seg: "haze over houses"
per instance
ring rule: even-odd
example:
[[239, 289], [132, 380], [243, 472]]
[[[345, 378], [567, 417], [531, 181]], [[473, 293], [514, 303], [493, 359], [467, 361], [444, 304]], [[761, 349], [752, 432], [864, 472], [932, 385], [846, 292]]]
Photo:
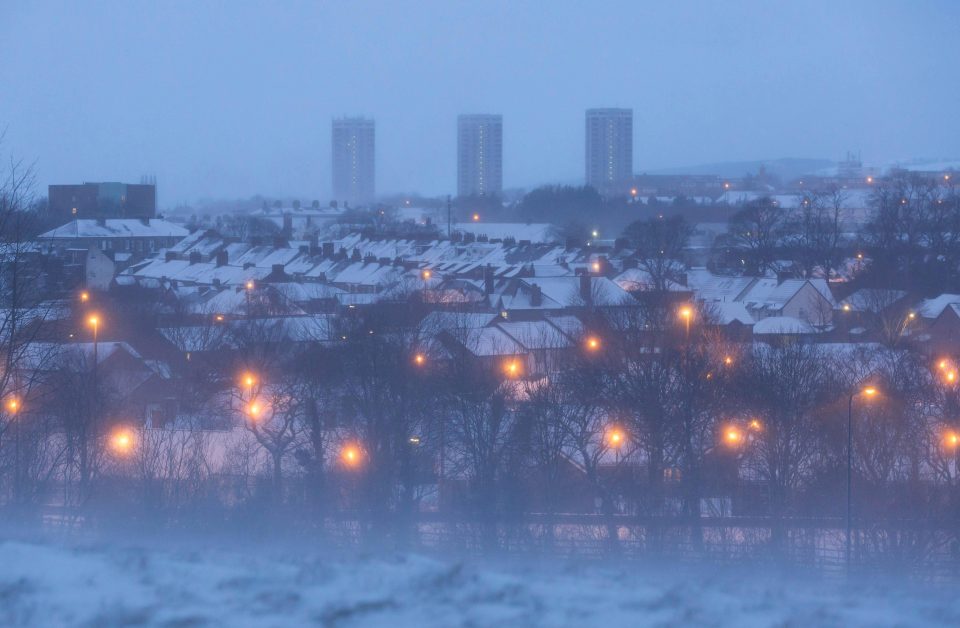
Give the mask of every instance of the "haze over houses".
[[[260, 454], [240, 457], [246, 461], [270, 458], [268, 436], [252, 423], [317, 394], [327, 395], [317, 438], [363, 456], [354, 425], [373, 401], [399, 390], [466, 403], [483, 394], [482, 407], [515, 421], [543, 406], [580, 407], [577, 398], [544, 399], [545, 394], [582, 395], [579, 379], [622, 396], [625, 377], [641, 387], [689, 376], [688, 370], [661, 381], [657, 369], [693, 364], [685, 352], [724, 353], [697, 381], [721, 379], [743, 356], [804, 346], [833, 362], [858, 355], [865, 377], [898, 360], [955, 346], [960, 335], [960, 296], [886, 282], [875, 272], [885, 252], [865, 239], [864, 217], [840, 218], [829, 196], [805, 177], [804, 189], [787, 194], [765, 182], [643, 177], [647, 197], [628, 189], [625, 200], [601, 199], [598, 211], [639, 212], [626, 227], [607, 233], [600, 227], [517, 219], [520, 208], [482, 198], [478, 210], [442, 202], [429, 208], [268, 203], [248, 213], [178, 222], [154, 216], [128, 217], [131, 207], [102, 211], [90, 204], [81, 215], [5, 250], [4, 265], [16, 270], [21, 259], [29, 261], [31, 307], [7, 311], [35, 357], [18, 368], [40, 372], [62, 392], [109, 386], [112, 415], [146, 429], [208, 434], [219, 453], [211, 468], [227, 469], [230, 452], [245, 442]], [[615, 407], [600, 404], [586, 414], [595, 422], [582, 447], [565, 449], [565, 473], [579, 486], [625, 465], [639, 469], [651, 461], [636, 441], [629, 450], [619, 422], [653, 392], [644, 388]], [[729, 464], [711, 448], [701, 462], [721, 479], [707, 491], [720, 512], [729, 512]], [[444, 491], [469, 493], [471, 479], [461, 471], [468, 455], [436, 454], [451, 466]], [[272, 461], [274, 477], [303, 472], [305, 453], [280, 452]], [[356, 365], [363, 359], [389, 359], [374, 388]], [[553, 188], [544, 195], [553, 202], [599, 198], [588, 191]], [[424, 494], [440, 495], [440, 470], [423, 471]], [[269, 385], [236, 385], [237, 371], [271, 378]], [[668, 188], [699, 193], [692, 206], [668, 194]], [[418, 428], [405, 443], [426, 443], [430, 436]], [[640, 506], [627, 499], [611, 508], [624, 514]], [[581, 494], [570, 498], [569, 508], [591, 509]], [[941, 182], [924, 179], [931, 189], [950, 199]], [[612, 367], [603, 361], [614, 355], [630, 366]], [[612, 429], [620, 435], [617, 446], [605, 441]], [[330, 389], [313, 385], [322, 372]], [[118, 193], [113, 185], [99, 188], [106, 195]], [[38, 400], [53, 388], [28, 393]], [[954, 258], [923, 254], [922, 261]]]

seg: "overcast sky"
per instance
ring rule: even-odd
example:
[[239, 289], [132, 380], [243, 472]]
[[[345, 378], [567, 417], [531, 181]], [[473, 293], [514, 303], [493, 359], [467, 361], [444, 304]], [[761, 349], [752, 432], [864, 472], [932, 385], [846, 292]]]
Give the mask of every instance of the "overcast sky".
[[455, 190], [455, 125], [458, 112], [501, 113], [504, 117], [504, 186], [511, 187], [583, 180], [584, 108], [603, 106], [633, 107], [636, 172], [679, 165], [792, 156], [838, 159], [847, 150], [861, 150], [865, 163], [960, 156], [960, 79], [960, 1], [639, 2], [635, 0], [579, 2], [395, 2], [30, 2], [0, 0], [0, 125], [8, 129], [1, 152], [37, 160], [39, 184], [105, 180], [138, 181], [142, 173], [156, 174], [162, 206], [204, 197], [235, 198], [257, 193], [325, 199], [330, 193], [330, 122], [333, 115], [362, 114], [377, 119], [377, 192], [447, 193]]

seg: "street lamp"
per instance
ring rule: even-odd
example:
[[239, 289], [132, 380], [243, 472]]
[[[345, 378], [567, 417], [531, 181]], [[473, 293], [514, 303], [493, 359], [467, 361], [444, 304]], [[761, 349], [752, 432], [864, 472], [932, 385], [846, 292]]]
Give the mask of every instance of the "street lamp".
[[81, 303], [87, 303], [89, 300], [90, 296], [88, 292], [83, 290], [80, 294], [80, 299]]
[[362, 453], [359, 447], [354, 444], [347, 444], [341, 449], [340, 457], [345, 466], [349, 468], [356, 468], [362, 463]]
[[418, 366], [423, 366], [426, 362], [426, 357], [421, 353], [417, 353], [414, 357], [414, 363]]
[[98, 340], [100, 320], [98, 315], [91, 315], [88, 319], [88, 324], [92, 327], [93, 333], [93, 366], [94, 386], [96, 389], [96, 378], [98, 362]]
[[733, 448], [738, 447], [744, 442], [744, 434], [738, 427], [730, 425], [726, 428], [723, 434], [724, 442], [729, 446]]
[[521, 373], [521, 366], [518, 360], [513, 359], [506, 362], [504, 366], [504, 370], [506, 375], [510, 378], [514, 378], [518, 377]]
[[878, 389], [870, 385], [850, 394], [848, 401], [847, 442], [847, 489], [846, 520], [845, 555], [848, 571], [850, 566], [851, 558], [852, 514], [852, 463], [853, 453], [852, 430], [852, 418], [853, 402], [855, 398], [861, 395], [869, 399], [877, 395]]
[[113, 432], [110, 438], [110, 448], [117, 454], [123, 456], [127, 455], [132, 451], [135, 441], [132, 431], [124, 427], [120, 427]]
[[591, 336], [587, 338], [585, 345], [587, 349], [592, 352], [596, 352], [600, 350], [601, 346], [601, 342], [599, 338], [595, 336]]
[[690, 325], [691, 320], [693, 317], [693, 311], [692, 307], [688, 306], [682, 306], [678, 312], [679, 317], [685, 322], [686, 333], [689, 337]]
[[618, 427], [614, 426], [607, 432], [607, 439], [609, 447], [615, 450], [615, 460], [618, 465], [619, 463], [620, 451], [626, 440], [626, 437], [623, 431]]
[[257, 378], [255, 374], [251, 372], [247, 371], [242, 374], [241, 379], [241, 383], [247, 390], [249, 393], [253, 387], [257, 382]]

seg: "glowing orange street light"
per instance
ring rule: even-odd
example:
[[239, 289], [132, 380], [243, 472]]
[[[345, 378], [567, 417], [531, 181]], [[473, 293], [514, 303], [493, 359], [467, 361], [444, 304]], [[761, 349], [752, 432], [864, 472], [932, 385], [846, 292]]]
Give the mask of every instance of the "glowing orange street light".
[[429, 270], [423, 270], [422, 273], [422, 279], [427, 280], [431, 278], [432, 274], [433, 273]]
[[83, 290], [80, 294], [80, 299], [82, 303], [85, 303], [89, 301], [90, 296], [88, 292]]
[[637, 188], [631, 188], [630, 192], [631, 194], [631, 196], [635, 197], [638, 195], [638, 191]]
[[609, 431], [607, 439], [611, 447], [616, 448], [621, 448], [625, 441], [625, 434], [618, 428], [614, 428]]
[[255, 285], [253, 280], [247, 280], [245, 284], [245, 288], [249, 291], [254, 289]]
[[130, 453], [134, 445], [134, 435], [129, 429], [120, 427], [116, 429], [112, 434], [109, 441], [111, 449], [118, 455], [126, 455]]
[[678, 313], [680, 318], [684, 321], [687, 335], [689, 335], [691, 319], [693, 318], [693, 309], [689, 306], [684, 306], [680, 308]]
[[724, 432], [724, 441], [730, 446], [737, 446], [741, 444], [744, 438], [743, 434], [737, 427], [729, 426]]
[[218, 322], [222, 322], [225, 320], [225, 316], [222, 314], [219, 314], [215, 315], [215, 321]]
[[594, 262], [593, 262], [591, 266], [593, 271], [595, 272], [599, 272], [601, 268], [600, 262], [596, 261]]
[[957, 449], [960, 444], [960, 434], [952, 430], [949, 430], [945, 432], [943, 441], [945, 446], [952, 449]]
[[362, 455], [360, 448], [352, 444], [348, 444], [342, 448], [340, 456], [343, 463], [348, 467], [357, 467], [361, 462]]
[[862, 390], [863, 395], [868, 397], [872, 397], [878, 394], [878, 390], [875, 387], [869, 386]]
[[842, 310], [845, 312], [849, 312], [851, 311], [851, 307], [850, 304], [846, 304], [846, 303], [842, 305]]
[[956, 371], [951, 370], [951, 371], [946, 374], [946, 379], [949, 383], [953, 383], [956, 382], [958, 375]]
[[595, 351], [599, 350], [601, 346], [601, 342], [599, 338], [595, 336], [590, 336], [586, 341], [586, 348], [591, 351]]
[[98, 316], [94, 315], [93, 315], [88, 318], [88, 324], [96, 330], [98, 327], [100, 321], [99, 320]]
[[419, 366], [425, 365], [426, 361], [426, 360], [425, 356], [421, 353], [417, 353], [414, 357], [414, 363]]
[[245, 372], [242, 377], [242, 382], [245, 387], [249, 389], [253, 387], [256, 382], [256, 376], [249, 372]]
[[730, 356], [725, 356], [724, 359], [724, 364], [728, 366], [732, 365], [733, 363], [733, 358]]
[[474, 213], [472, 216], [472, 220], [475, 222], [479, 222], [480, 218], [480, 216], [478, 213]]
[[250, 417], [255, 420], [259, 418], [263, 412], [263, 408], [258, 401], [254, 401], [249, 404], [247, 411]]
[[749, 422], [748, 427], [752, 430], [759, 431], [763, 428], [762, 423], [758, 419], [754, 418]]
[[874, 180], [875, 179], [871, 176], [866, 177], [866, 181], [868, 184], [872, 184]]
[[509, 360], [504, 366], [504, 370], [507, 376], [511, 378], [518, 377], [521, 373], [521, 366], [518, 360]]
[[12, 398], [7, 401], [6, 406], [7, 409], [10, 414], [16, 414], [18, 411], [20, 406], [19, 402], [16, 398]]

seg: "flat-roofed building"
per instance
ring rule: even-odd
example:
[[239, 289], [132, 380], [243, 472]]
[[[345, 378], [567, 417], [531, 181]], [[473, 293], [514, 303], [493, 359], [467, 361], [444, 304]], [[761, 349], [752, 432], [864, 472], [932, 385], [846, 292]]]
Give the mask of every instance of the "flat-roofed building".
[[82, 184], [48, 185], [48, 202], [50, 212], [65, 222], [78, 219], [125, 218], [147, 219], [156, 218], [156, 186], [152, 184], [130, 184], [115, 182], [87, 182]]

